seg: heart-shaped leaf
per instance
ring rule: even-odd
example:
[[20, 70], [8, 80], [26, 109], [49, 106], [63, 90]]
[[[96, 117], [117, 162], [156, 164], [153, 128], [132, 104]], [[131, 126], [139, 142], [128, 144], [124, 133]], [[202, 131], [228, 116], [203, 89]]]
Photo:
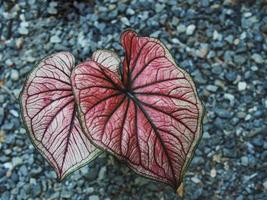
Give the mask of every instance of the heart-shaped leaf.
[[64, 52], [54, 54], [42, 60], [38, 66], [32, 71], [27, 80], [21, 95], [21, 106], [23, 118], [28, 130], [30, 136], [34, 144], [41, 154], [46, 158], [56, 171], [59, 180], [63, 179], [66, 176], [94, 158], [101, 152], [94, 147], [83, 133], [78, 120], [72, 90], [70, 77], [74, 64], [74, 58], [70, 53]]
[[[121, 70], [114, 70], [114, 63], [118, 66], [117, 58], [110, 59], [113, 54], [108, 55], [104, 53], [98, 52], [99, 57], [93, 56], [93, 59], [80, 64], [74, 70], [71, 76], [75, 98], [79, 106], [79, 115], [82, 124], [89, 139], [97, 146], [112, 153], [121, 159], [126, 161], [130, 167], [138, 173], [156, 180], [164, 182], [173, 186], [176, 190], [182, 182], [184, 172], [190, 161], [194, 152], [195, 147], [201, 136], [201, 129], [203, 109], [192, 80], [188, 74], [177, 66], [168, 51], [160, 41], [147, 37], [138, 37], [136, 33], [132, 31], [127, 31], [122, 34], [121, 41], [126, 53]], [[113, 67], [109, 67], [108, 63], [102, 62], [108, 58]]]

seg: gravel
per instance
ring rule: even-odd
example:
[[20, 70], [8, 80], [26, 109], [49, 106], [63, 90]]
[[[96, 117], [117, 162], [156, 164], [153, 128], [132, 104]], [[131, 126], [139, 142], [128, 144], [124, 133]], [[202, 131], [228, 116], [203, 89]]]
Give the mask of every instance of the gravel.
[[266, 14], [267, 4], [265, 0], [252, 1], [224, 0], [213, 1], [209, 0], [173, 0], [163, 1], [144, 0], [64, 1], [13, 0], [15, 1], [0, 1], [0, 133], [0, 200], [17, 199], [88, 199], [92, 200], [127, 199], [179, 199], [170, 187], [164, 184], [155, 182], [137, 175], [122, 163], [105, 153], [93, 162], [78, 170], [61, 182], [56, 181], [56, 175], [50, 166], [34, 148], [21, 122], [18, 98], [26, 76], [39, 60], [52, 53], [63, 50], [72, 52], [78, 62], [88, 59], [96, 49], [106, 48], [116, 51], [122, 56], [123, 52], [119, 42], [120, 34], [124, 29], [131, 28], [143, 35], [149, 35], [158, 38], [166, 44], [179, 65], [191, 74], [195, 82], [206, 111], [203, 130], [204, 134], [185, 177], [185, 199], [262, 200], [267, 199], [267, 80], [267, 19]]

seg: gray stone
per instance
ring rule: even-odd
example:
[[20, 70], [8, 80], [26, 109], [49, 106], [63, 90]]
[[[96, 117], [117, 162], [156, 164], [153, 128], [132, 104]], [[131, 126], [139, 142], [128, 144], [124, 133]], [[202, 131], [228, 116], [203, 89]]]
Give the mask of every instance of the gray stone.
[[50, 2], [48, 7], [47, 10], [48, 13], [53, 15], [56, 14], [57, 14], [57, 11], [58, 13], [56, 6], [57, 8], [57, 2]]
[[221, 41], [223, 36], [221, 36], [223, 35], [217, 32], [219, 31], [215, 30], [213, 33], [213, 40], [216, 40]]
[[50, 40], [51, 43], [60, 43], [61, 41], [60, 37], [56, 35], [55, 35], [51, 37]]
[[3, 120], [4, 118], [4, 108], [2, 107], [0, 107], [0, 125]]
[[183, 24], [179, 24], [177, 27], [177, 31], [180, 33], [182, 33], [186, 32], [187, 29], [185, 25]]
[[243, 91], [246, 90], [247, 85], [246, 82], [239, 82], [238, 85], [238, 89], [239, 91]]
[[186, 34], [189, 35], [193, 35], [195, 31], [196, 27], [194, 24], [192, 24], [188, 26], [186, 30]]
[[164, 4], [156, 3], [155, 8], [156, 13], [157, 12], [161, 12], [165, 7], [165, 5]]
[[242, 156], [241, 159], [241, 164], [244, 166], [248, 166], [248, 163], [249, 161], [247, 156]]
[[208, 91], [215, 92], [217, 91], [218, 87], [214, 85], [207, 85], [206, 88]]
[[32, 193], [34, 197], [37, 197], [41, 194], [42, 190], [41, 185], [39, 184], [32, 185], [34, 184], [32, 184], [31, 188], [32, 186]]
[[98, 181], [100, 181], [104, 179], [106, 172], [107, 169], [106, 166], [103, 166], [100, 170], [98, 176]]
[[233, 71], [231, 71], [226, 73], [225, 72], [225, 77], [227, 80], [232, 82], [236, 80], [237, 76], [237, 73]]
[[23, 162], [22, 158], [18, 157], [13, 157], [12, 160], [12, 165], [14, 166], [21, 165]]
[[224, 118], [231, 118], [231, 113], [228, 111], [224, 109], [220, 108], [215, 108], [215, 112], [219, 117]]
[[100, 199], [99, 196], [95, 195], [91, 195], [90, 197], [89, 195], [89, 200], [99, 200]]
[[126, 17], [122, 17], [121, 20], [121, 22], [127, 26], [130, 26], [130, 22], [129, 21]]
[[63, 190], [61, 193], [61, 197], [64, 198], [70, 198], [72, 195], [73, 194], [69, 191]]
[[134, 15], [135, 13], [135, 11], [133, 9], [129, 8], [128, 9], [127, 7], [126, 14], [130, 15]]
[[230, 44], [232, 44], [234, 40], [234, 36], [232, 35], [227, 35], [229, 36], [225, 37], [225, 40]]
[[264, 60], [260, 54], [258, 54], [254, 53], [251, 58], [257, 63], [260, 64], [264, 63]]

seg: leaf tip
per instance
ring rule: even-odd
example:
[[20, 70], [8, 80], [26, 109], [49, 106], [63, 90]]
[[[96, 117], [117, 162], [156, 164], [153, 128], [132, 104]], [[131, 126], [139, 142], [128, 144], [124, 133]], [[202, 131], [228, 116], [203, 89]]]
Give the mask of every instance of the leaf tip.
[[182, 199], [184, 196], [184, 186], [183, 181], [179, 186], [176, 191], [176, 192]]

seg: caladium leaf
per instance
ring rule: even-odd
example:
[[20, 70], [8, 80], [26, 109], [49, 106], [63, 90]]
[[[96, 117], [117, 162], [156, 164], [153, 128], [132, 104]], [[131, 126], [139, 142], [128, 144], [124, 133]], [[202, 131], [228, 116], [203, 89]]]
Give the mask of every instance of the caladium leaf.
[[[176, 189], [181, 185], [184, 173], [193, 155], [195, 147], [201, 136], [201, 128], [203, 109], [195, 88], [193, 81], [187, 73], [176, 65], [170, 54], [161, 42], [155, 39], [147, 37], [139, 37], [134, 31], [125, 31], [121, 37], [121, 41], [126, 53], [121, 70], [110, 69], [105, 62], [98, 62], [106, 57], [96, 59], [96, 55], [92, 59], [80, 64], [74, 69], [71, 77], [72, 81], [75, 98], [79, 106], [79, 115], [82, 124], [89, 139], [98, 147], [108, 151], [127, 162], [130, 167], [138, 173], [156, 180], [164, 182], [172, 186]], [[109, 55], [110, 63], [115, 63], [116, 57]], [[98, 55], [105, 55], [99, 52]]]
[[60, 180], [81, 166], [90, 161], [98, 155], [100, 151], [94, 147], [83, 133], [78, 120], [72, 90], [70, 77], [74, 64], [74, 58], [70, 53], [64, 52], [59, 52], [61, 53], [54, 54], [42, 60], [38, 66], [31, 72], [27, 80], [21, 95], [21, 106], [23, 118], [33, 143], [43, 156], [46, 158], [56, 171], [59, 180]]

